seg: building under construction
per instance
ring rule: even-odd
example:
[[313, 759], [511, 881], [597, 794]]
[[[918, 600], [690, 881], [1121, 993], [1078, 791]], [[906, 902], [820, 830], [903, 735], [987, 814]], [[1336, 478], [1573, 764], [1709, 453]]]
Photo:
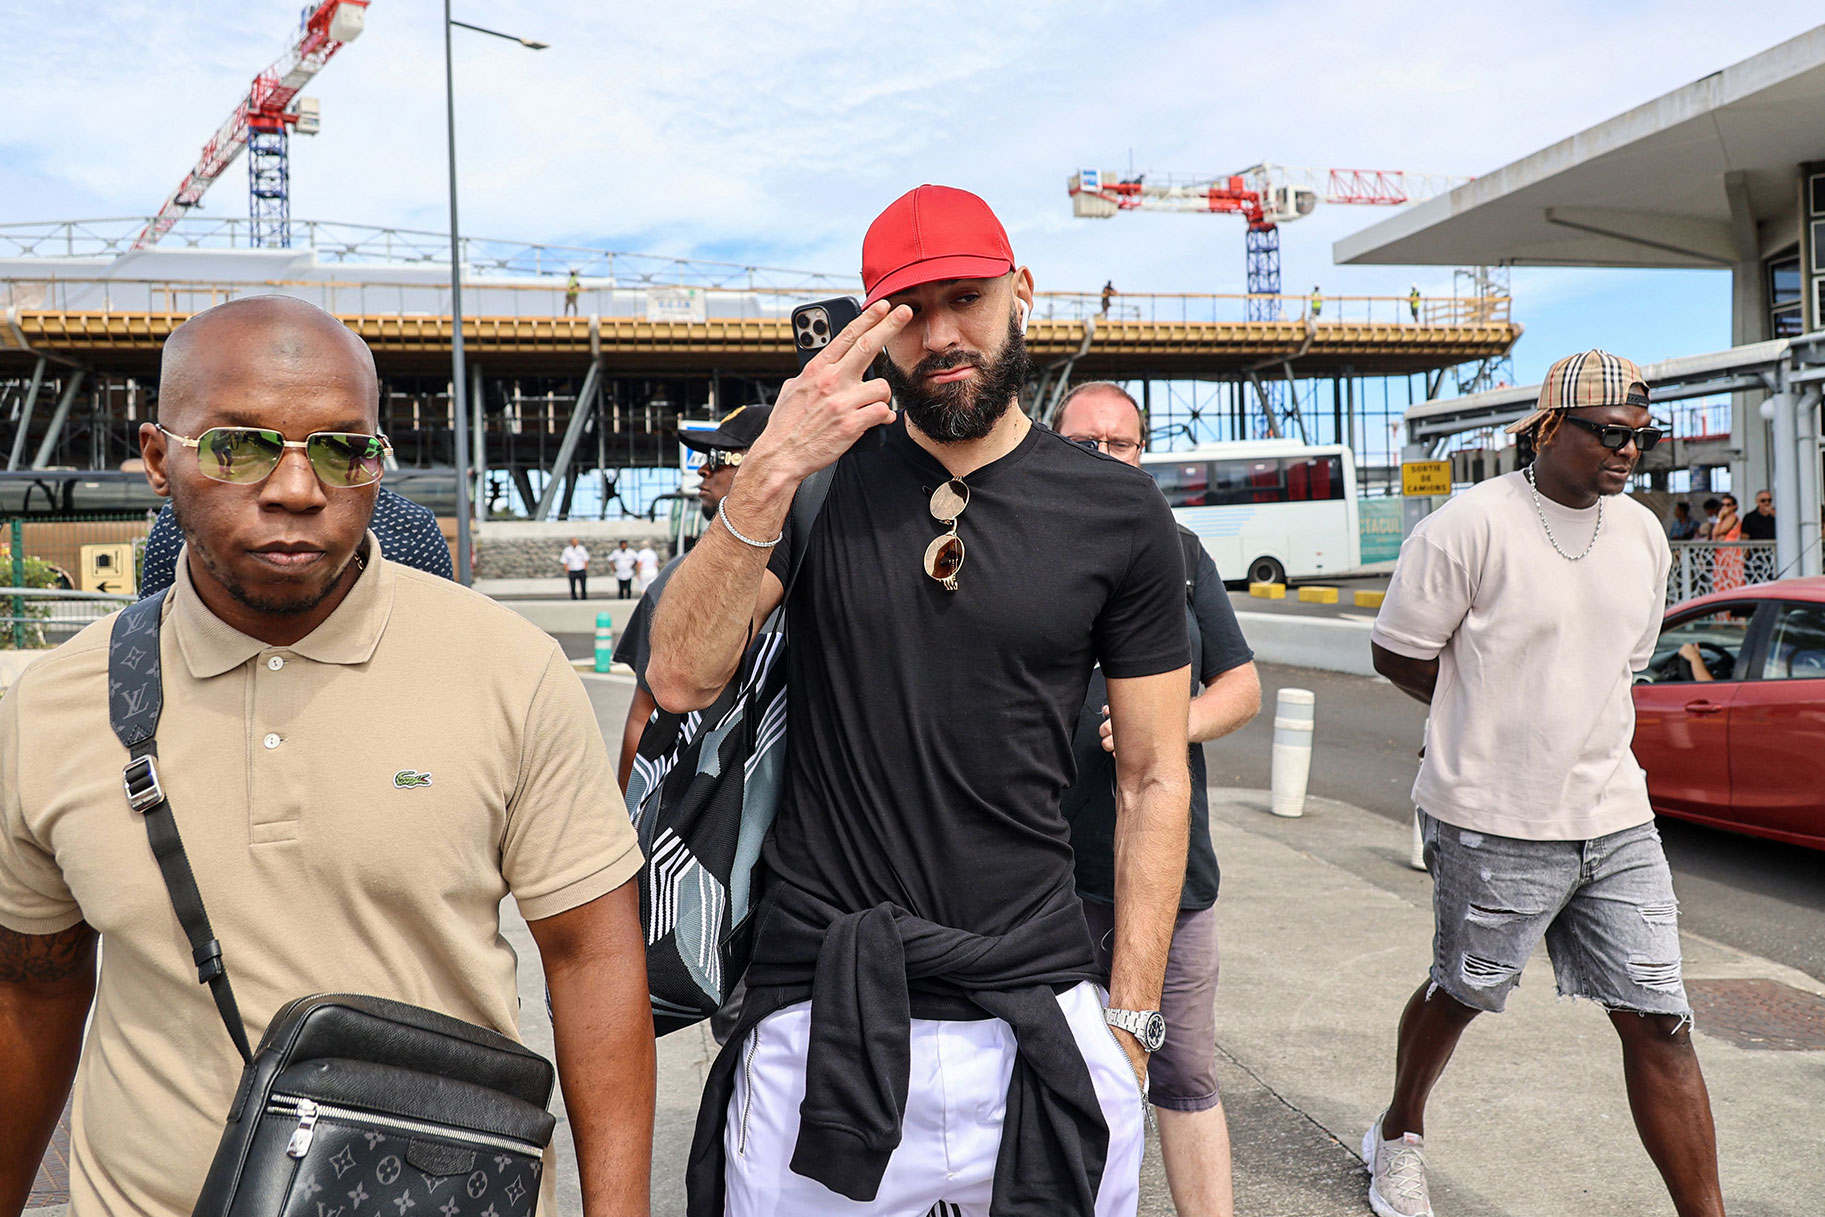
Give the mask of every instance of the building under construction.
[[[6, 457], [6, 513], [117, 510], [149, 505], [135, 481], [105, 476], [138, 455], [137, 427], [156, 411], [158, 353], [165, 336], [196, 311], [241, 295], [277, 292], [310, 300], [340, 317], [373, 348], [382, 382], [381, 419], [401, 466], [392, 485], [447, 516], [454, 508], [448, 240], [441, 234], [291, 220], [288, 247], [250, 247], [247, 223], [181, 218], [156, 248], [134, 248], [146, 219], [0, 226], [0, 453]], [[546, 519], [647, 514], [679, 481], [678, 421], [717, 418], [740, 404], [769, 401], [796, 368], [789, 311], [804, 301], [858, 291], [853, 278], [734, 264], [473, 239], [464, 242], [464, 334], [471, 403], [471, 461], [479, 514]], [[1447, 300], [1332, 297], [1317, 320], [1291, 297], [1267, 319], [1246, 320], [1247, 296], [1041, 292], [1027, 336], [1036, 371], [1025, 402], [1042, 419], [1071, 382], [1103, 378], [1127, 383], [1147, 408], [1157, 447], [1277, 434], [1354, 446], [1369, 482], [1389, 459], [1390, 424], [1460, 368], [1472, 372], [1506, 355], [1519, 333], [1504, 296], [1470, 295]]]

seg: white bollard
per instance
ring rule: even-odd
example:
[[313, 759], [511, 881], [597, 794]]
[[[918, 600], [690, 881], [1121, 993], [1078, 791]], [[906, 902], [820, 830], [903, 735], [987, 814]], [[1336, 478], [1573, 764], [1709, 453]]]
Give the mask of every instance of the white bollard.
[[1283, 687], [1277, 696], [1271, 766], [1271, 812], [1282, 817], [1300, 817], [1303, 813], [1310, 767], [1314, 724], [1315, 696], [1310, 690]]

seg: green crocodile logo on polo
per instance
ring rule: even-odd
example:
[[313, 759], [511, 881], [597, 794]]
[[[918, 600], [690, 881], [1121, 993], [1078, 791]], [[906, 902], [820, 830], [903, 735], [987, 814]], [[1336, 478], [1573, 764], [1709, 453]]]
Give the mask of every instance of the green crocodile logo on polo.
[[432, 774], [428, 772], [421, 772], [410, 769], [404, 769], [395, 774], [393, 781], [394, 787], [402, 789], [409, 789], [432, 785]]

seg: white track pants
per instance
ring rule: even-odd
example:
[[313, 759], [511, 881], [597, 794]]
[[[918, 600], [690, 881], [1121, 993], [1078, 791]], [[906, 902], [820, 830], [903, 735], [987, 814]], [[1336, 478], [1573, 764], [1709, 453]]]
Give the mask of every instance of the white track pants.
[[[1010, 1027], [1003, 1020], [912, 1021], [910, 1082], [901, 1143], [894, 1152], [875, 1200], [852, 1201], [788, 1169], [798, 1134], [810, 1021], [810, 1003], [801, 1003], [768, 1015], [744, 1041], [725, 1134], [727, 1217], [860, 1217], [924, 1217], [935, 1210], [946, 1217], [987, 1217], [1016, 1045]], [[1108, 1154], [1096, 1205], [1096, 1217], [1132, 1217], [1138, 1205], [1138, 1176], [1145, 1142], [1142, 1098], [1129, 1062], [1104, 1021], [1101, 993], [1085, 982], [1058, 997], [1084, 1057], [1111, 1133]]]

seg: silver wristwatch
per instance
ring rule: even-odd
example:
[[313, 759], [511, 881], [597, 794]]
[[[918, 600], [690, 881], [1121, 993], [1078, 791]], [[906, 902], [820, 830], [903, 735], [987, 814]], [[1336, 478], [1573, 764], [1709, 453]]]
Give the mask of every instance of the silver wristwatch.
[[1125, 1031], [1134, 1036], [1148, 1054], [1157, 1053], [1166, 1040], [1166, 1024], [1160, 1011], [1140, 1011], [1109, 1008], [1104, 1011], [1105, 1021], [1111, 1026]]

